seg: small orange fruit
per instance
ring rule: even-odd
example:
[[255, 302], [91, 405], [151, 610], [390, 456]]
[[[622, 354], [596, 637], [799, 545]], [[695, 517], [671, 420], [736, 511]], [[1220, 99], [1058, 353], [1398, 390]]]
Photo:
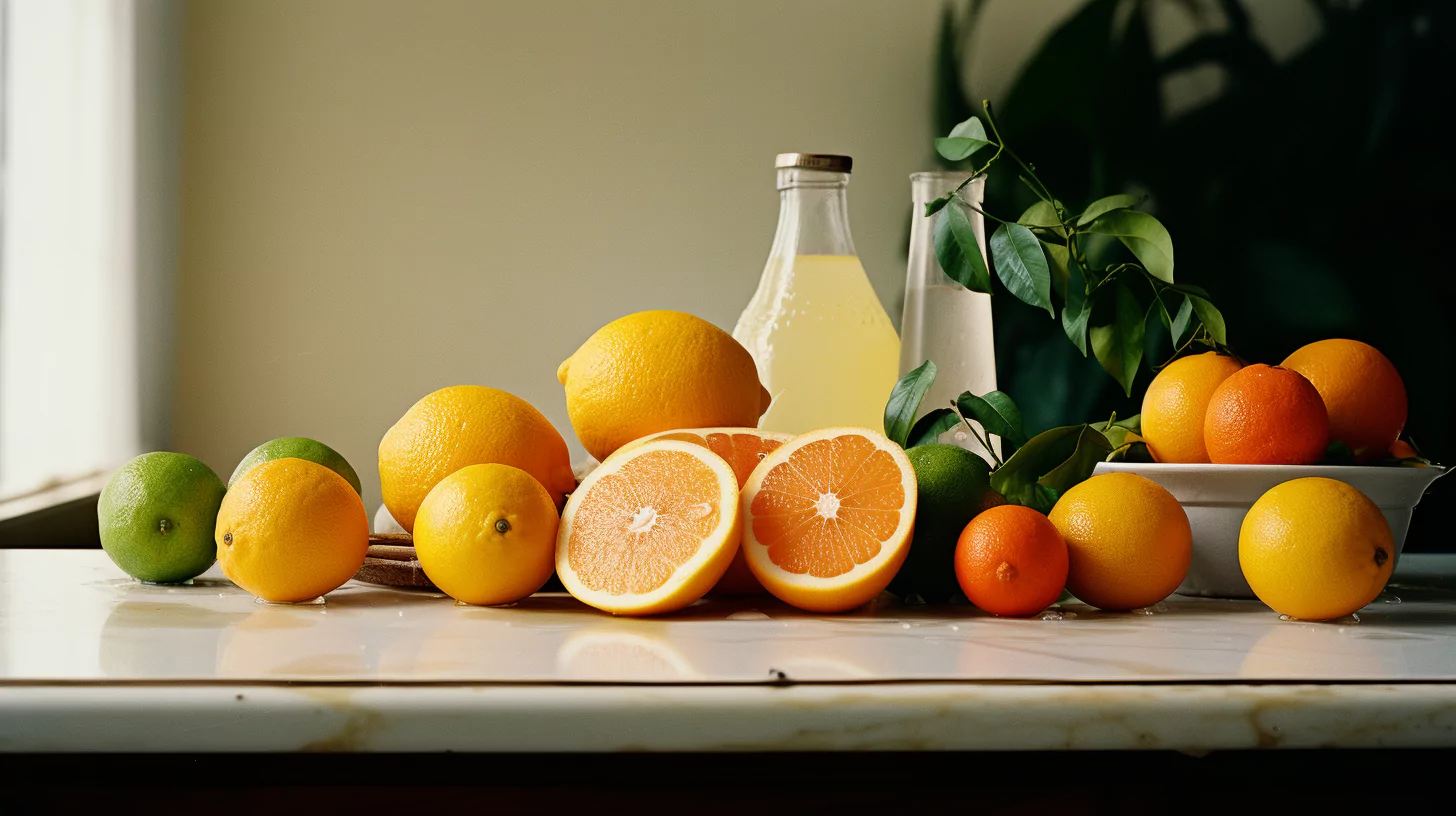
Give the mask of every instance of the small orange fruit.
[[1243, 366], [1234, 358], [1212, 352], [1177, 359], [1159, 372], [1148, 387], [1143, 400], [1141, 412], [1141, 437], [1156, 461], [1171, 463], [1210, 463], [1210, 458], [1204, 441], [1204, 423], [1209, 401], [1217, 387]]
[[1191, 559], [1191, 529], [1186, 513], [1167, 489], [1140, 475], [1115, 471], [1092, 477], [1068, 490], [1056, 503], [1048, 518], [1065, 540], [1069, 554], [1067, 589], [1081, 601], [1102, 609], [1119, 611], [1151, 606], [1171, 594], [1185, 578]]
[[883, 435], [864, 428], [827, 428], [798, 436], [766, 456], [751, 475], [741, 494], [744, 517], [743, 546], [750, 569], [768, 591], [792, 606], [815, 612], [842, 612], [861, 606], [886, 589], [909, 553], [918, 499], [916, 474], [903, 449]]
[[227, 578], [252, 594], [271, 602], [297, 602], [311, 600], [334, 590], [353, 577], [364, 563], [369, 541], [369, 519], [359, 494], [345, 478], [326, 466], [302, 459], [286, 458], [264, 462], [248, 470], [225, 494], [218, 514], [215, 536], [218, 563]]
[[1029, 508], [1013, 505], [1003, 505], [982, 512], [967, 525], [958, 539], [955, 554], [955, 574], [963, 592], [975, 606], [999, 616], [1033, 616], [1057, 600], [1065, 587], [1069, 568], [1068, 548], [1060, 533], [1045, 516]]
[[507, 392], [482, 386], [465, 385], [440, 389], [420, 399], [385, 434], [379, 445], [379, 472], [383, 500], [391, 514], [406, 531], [413, 532], [416, 515], [423, 500], [438, 483], [461, 468], [476, 464], [504, 464], [524, 470], [546, 487], [558, 509], [575, 484], [566, 443], [546, 417], [526, 401]]
[[1421, 458], [1421, 454], [1413, 445], [1404, 440], [1396, 440], [1391, 446], [1389, 452], [1389, 458], [1401, 460]]
[[[779, 433], [751, 428], [701, 428], [670, 431], [651, 435], [623, 446], [619, 451], [631, 449], [646, 442], [658, 439], [674, 439], [705, 446], [726, 460], [733, 469], [741, 489], [756, 466], [770, 452], [792, 438], [791, 434]], [[712, 591], [715, 595], [734, 596], [759, 595], [767, 593], [747, 566], [742, 547], [738, 549], [731, 564]]]
[[1257, 597], [1276, 611], [1297, 618], [1312, 620], [1333, 619], [1354, 613], [1375, 599], [1392, 575], [1396, 553], [1389, 524], [1376, 504], [1353, 486], [1329, 478], [1311, 477], [1288, 481], [1267, 491], [1250, 509], [1242, 524], [1239, 539], [1239, 562], [1244, 575]]
[[1286, 368], [1255, 364], [1233, 373], [1218, 386], [1210, 399], [1204, 422], [1205, 443], [1212, 463], [1225, 464], [1305, 465], [1318, 462], [1325, 454], [1329, 441], [1329, 418], [1319, 392], [1299, 373]]
[[732, 560], [741, 539], [741, 515], [737, 479], [727, 462], [704, 446], [677, 440], [655, 440], [609, 458], [587, 476], [568, 500], [558, 529], [555, 553], [557, 573], [565, 588], [582, 603], [619, 615], [646, 615], [676, 611], [698, 600], [719, 581]]
[[1367, 462], [1384, 457], [1399, 436], [1407, 419], [1408, 399], [1402, 379], [1392, 363], [1377, 349], [1359, 341], [1344, 339], [1328, 339], [1309, 344], [1295, 351], [1282, 363], [1282, 367], [1297, 371], [1308, 379], [1321, 396], [1329, 415], [1330, 438], [1344, 443], [1350, 448], [1358, 462]]

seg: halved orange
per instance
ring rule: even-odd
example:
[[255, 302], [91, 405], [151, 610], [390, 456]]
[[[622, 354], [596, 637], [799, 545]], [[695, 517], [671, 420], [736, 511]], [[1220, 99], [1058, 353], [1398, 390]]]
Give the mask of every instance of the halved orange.
[[917, 491], [914, 471], [902, 448], [882, 435], [864, 428], [829, 428], [801, 435], [768, 454], [752, 473], [740, 496], [744, 514], [743, 550], [750, 569], [767, 590], [780, 599], [804, 610], [823, 612], [847, 611], [868, 602], [886, 588], [908, 554], [916, 507]]
[[[733, 469], [741, 489], [754, 469], [766, 455], [793, 438], [792, 434], [764, 431], [753, 428], [701, 428], [669, 431], [651, 435], [630, 443], [621, 450], [629, 450], [643, 443], [658, 439], [674, 439], [704, 446], [725, 459]], [[765, 594], [766, 590], [752, 574], [740, 549], [725, 573], [712, 590], [715, 595], [740, 596]]]
[[656, 440], [612, 455], [583, 481], [566, 504], [556, 540], [557, 574], [570, 594], [588, 605], [619, 615], [644, 615], [675, 611], [700, 599], [723, 575], [737, 550], [742, 531], [737, 480], [729, 463], [706, 447], [679, 440]]

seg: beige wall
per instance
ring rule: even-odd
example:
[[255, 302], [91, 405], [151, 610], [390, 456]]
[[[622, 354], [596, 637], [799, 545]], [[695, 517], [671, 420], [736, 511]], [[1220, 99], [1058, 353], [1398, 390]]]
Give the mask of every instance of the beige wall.
[[[420, 395], [450, 384], [479, 383], [509, 390], [531, 401], [555, 423], [579, 455], [553, 371], [593, 330], [626, 312], [663, 307], [693, 312], [729, 329], [754, 288], [775, 226], [772, 155], [792, 150], [850, 153], [857, 160], [851, 188], [852, 229], [881, 300], [897, 304], [903, 276], [910, 173], [929, 164], [930, 58], [941, 0], [824, 0], [447, 2], [443, 0], [204, 0], [186, 5], [183, 29], [183, 167], [173, 448], [200, 456], [226, 477], [237, 460], [256, 443], [281, 435], [314, 436], [339, 449], [360, 471], [371, 511], [379, 502], [375, 457], [378, 438]], [[1076, 1], [992, 3], [975, 58], [978, 87], [998, 94], [1017, 63]]]

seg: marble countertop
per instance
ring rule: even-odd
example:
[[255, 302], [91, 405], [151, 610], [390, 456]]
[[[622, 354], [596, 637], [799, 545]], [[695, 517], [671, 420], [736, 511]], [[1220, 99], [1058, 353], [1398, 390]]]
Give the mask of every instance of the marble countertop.
[[350, 583], [318, 605], [260, 605], [213, 571], [186, 587], [147, 586], [127, 579], [98, 551], [0, 551], [0, 750], [190, 751], [259, 750], [673, 750], [1170, 748], [1187, 752], [1250, 747], [1456, 746], [1456, 556], [1406, 556], [1386, 594], [1353, 618], [1331, 623], [1288, 622], [1258, 603], [1174, 597], [1147, 614], [1100, 612], [1069, 603], [1044, 619], [1002, 621], [967, 606], [907, 607], [887, 601], [842, 617], [801, 613], [768, 599], [708, 600], [669, 618], [613, 619], [562, 595], [542, 594], [507, 608], [465, 607], [437, 594]]

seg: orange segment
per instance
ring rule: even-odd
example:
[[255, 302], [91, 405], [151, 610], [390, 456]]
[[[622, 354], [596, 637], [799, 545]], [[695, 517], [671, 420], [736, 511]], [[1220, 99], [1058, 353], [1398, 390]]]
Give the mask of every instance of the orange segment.
[[[752, 471], [766, 455], [791, 439], [794, 435], [748, 428], [701, 428], [670, 431], [648, 436], [627, 445], [621, 450], [629, 450], [646, 442], [659, 439], [673, 439], [704, 446], [724, 459], [733, 468], [740, 488], [745, 484]], [[766, 592], [750, 570], [740, 549], [727, 570], [713, 589], [714, 594], [731, 596], [758, 595]]]
[[703, 446], [677, 440], [656, 440], [614, 455], [589, 475], [567, 502], [558, 533], [556, 549], [557, 572], [568, 591], [582, 602], [615, 614], [650, 614], [673, 611], [699, 600], [724, 573], [737, 550], [741, 527], [736, 475], [726, 461]]
[[745, 520], [743, 549], [748, 565], [765, 588], [785, 602], [812, 611], [847, 611], [868, 601], [885, 589], [907, 555], [914, 517], [917, 492], [913, 468], [901, 448], [876, 432], [857, 428], [831, 428], [799, 436], [767, 455], [750, 476], [741, 497]]

